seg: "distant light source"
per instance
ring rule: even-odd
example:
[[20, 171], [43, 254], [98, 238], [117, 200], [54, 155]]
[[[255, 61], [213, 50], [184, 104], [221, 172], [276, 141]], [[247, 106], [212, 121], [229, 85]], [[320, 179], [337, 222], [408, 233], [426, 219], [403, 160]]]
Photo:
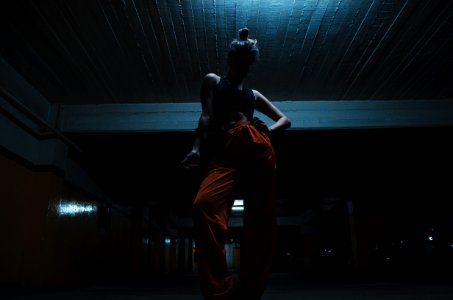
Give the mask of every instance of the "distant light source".
[[74, 216], [82, 214], [91, 214], [95, 213], [97, 209], [96, 205], [92, 204], [87, 204], [74, 201], [60, 201], [60, 202], [57, 207], [57, 214], [61, 216], [65, 216], [66, 215], [70, 216]]
[[244, 204], [244, 200], [240, 199], [236, 199], [233, 204], [233, 206], [243, 206]]
[[166, 239], [165, 237], [165, 243], [166, 245], [170, 245], [171, 243], [171, 238], [167, 237]]
[[236, 199], [233, 204], [232, 210], [235, 211], [242, 211], [244, 210], [244, 206], [243, 201], [242, 199]]
[[429, 241], [433, 241], [433, 237], [432, 236], [428, 236], [427, 238]]

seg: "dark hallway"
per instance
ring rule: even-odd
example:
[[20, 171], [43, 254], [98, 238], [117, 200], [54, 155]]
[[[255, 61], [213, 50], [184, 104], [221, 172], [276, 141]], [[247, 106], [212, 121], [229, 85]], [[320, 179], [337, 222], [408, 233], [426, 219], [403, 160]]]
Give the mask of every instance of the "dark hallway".
[[[260, 91], [292, 121], [290, 129], [270, 135], [277, 162], [277, 242], [270, 280], [262, 300], [306, 299], [425, 300], [453, 298], [453, 154], [453, 1], [377, 0], [256, 0], [244, 1], [170, 0], [25, 1], [0, 0], [0, 253], [0, 299], [202, 299], [196, 253], [192, 205], [201, 180], [200, 170], [185, 170], [180, 162], [191, 149], [201, 111], [200, 86], [207, 73], [223, 75], [229, 71], [225, 63], [231, 41], [242, 27], [249, 27], [251, 39], [256, 39], [260, 55], [245, 84]], [[225, 251], [227, 266], [236, 278], [241, 269], [241, 248], [244, 244], [243, 199], [237, 198], [230, 214]], [[256, 109], [255, 114], [269, 127], [273, 121]]]

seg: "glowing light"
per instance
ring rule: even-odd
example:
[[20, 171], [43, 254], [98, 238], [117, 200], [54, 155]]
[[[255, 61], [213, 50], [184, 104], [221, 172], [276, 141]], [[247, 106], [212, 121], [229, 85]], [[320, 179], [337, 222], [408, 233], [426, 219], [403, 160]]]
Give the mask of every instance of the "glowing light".
[[334, 249], [332, 248], [325, 248], [321, 250], [323, 256], [333, 256], [334, 254]]
[[66, 215], [70, 216], [74, 216], [82, 214], [91, 214], [95, 213], [97, 209], [96, 205], [92, 204], [87, 204], [74, 201], [68, 202], [70, 201], [60, 201], [60, 202], [57, 207], [57, 214], [61, 216], [65, 216]]
[[433, 241], [433, 237], [432, 236], [428, 236], [428, 238], [426, 238], [430, 241]]
[[244, 204], [243, 202], [245, 201], [241, 199], [237, 199], [235, 200], [234, 201], [233, 206], [243, 206]]
[[233, 204], [232, 210], [235, 211], [243, 211], [244, 209], [244, 201], [241, 199], [236, 199]]
[[165, 238], [165, 243], [166, 245], [170, 245], [171, 243], [171, 238], [167, 238], [169, 237]]

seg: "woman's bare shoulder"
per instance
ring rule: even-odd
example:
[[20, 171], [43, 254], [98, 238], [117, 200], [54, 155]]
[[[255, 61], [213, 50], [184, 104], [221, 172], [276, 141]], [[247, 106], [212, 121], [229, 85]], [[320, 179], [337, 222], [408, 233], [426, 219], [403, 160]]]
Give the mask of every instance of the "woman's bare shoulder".
[[204, 76], [203, 80], [203, 84], [212, 85], [216, 85], [220, 80], [220, 76], [214, 73], [208, 73]]
[[267, 100], [267, 99], [263, 94], [258, 91], [254, 89], [252, 89], [252, 91], [254, 95], [256, 100], [263, 100], [261, 99]]

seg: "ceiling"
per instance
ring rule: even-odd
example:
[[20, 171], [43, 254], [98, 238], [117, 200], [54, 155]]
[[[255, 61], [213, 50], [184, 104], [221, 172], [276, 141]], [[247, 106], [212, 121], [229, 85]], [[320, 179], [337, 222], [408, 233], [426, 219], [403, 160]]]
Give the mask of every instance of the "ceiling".
[[1, 40], [0, 55], [8, 62], [52, 103], [75, 104], [179, 102], [197, 102], [201, 78], [208, 72], [224, 73], [226, 52], [230, 41], [241, 27], [246, 26], [250, 29], [250, 37], [258, 40], [261, 57], [248, 79], [248, 85], [259, 90], [270, 99], [278, 101], [332, 99], [352, 100], [357, 99], [437, 99], [452, 98], [453, 36], [453, 2], [437, 0], [427, 1], [405, 0], [249, 0], [210, 0], [179, 0], [169, 1], [155, 0], [29, 1], [3, 0], [0, 4]]

